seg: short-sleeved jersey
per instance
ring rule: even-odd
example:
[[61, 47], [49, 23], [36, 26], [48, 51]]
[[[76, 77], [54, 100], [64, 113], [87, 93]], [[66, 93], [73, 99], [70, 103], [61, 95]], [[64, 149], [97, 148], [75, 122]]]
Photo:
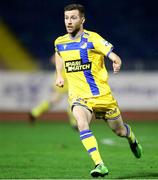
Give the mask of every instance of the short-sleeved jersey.
[[110, 93], [110, 88], [108, 84], [107, 85], [108, 76], [107, 69], [106, 71], [104, 57], [109, 55], [113, 48], [113, 46], [99, 35], [97, 33], [85, 30], [84, 31], [80, 37], [74, 40], [70, 38], [69, 34], [67, 34], [63, 36], [58, 37], [55, 41], [55, 49], [64, 61], [64, 67], [68, 83], [68, 87], [69, 95], [70, 96], [85, 98], [89, 98], [94, 96], [98, 96], [105, 95]]

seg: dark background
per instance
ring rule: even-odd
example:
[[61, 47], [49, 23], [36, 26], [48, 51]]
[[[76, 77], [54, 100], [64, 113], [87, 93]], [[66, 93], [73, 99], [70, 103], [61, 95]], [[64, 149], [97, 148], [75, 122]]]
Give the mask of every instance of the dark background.
[[147, 1], [143, 0], [115, 0], [111, 1], [101, 0], [79, 0], [81, 1], [60, 0], [56, 1], [52, 0], [1, 0], [0, 3], [0, 16], [2, 21], [4, 21], [20, 40], [24, 46], [26, 46], [32, 54], [36, 57], [40, 64], [42, 69], [50, 70], [50, 62], [48, 60], [54, 51], [53, 42], [57, 37], [66, 33], [64, 25], [63, 10], [64, 6], [73, 3], [80, 3], [84, 5], [86, 9], [86, 19], [85, 28], [88, 30], [95, 31], [113, 44], [115, 48], [114, 50], [122, 59], [124, 61], [123, 66], [123, 70], [158, 70], [158, 34], [158, 1], [154, 0]]

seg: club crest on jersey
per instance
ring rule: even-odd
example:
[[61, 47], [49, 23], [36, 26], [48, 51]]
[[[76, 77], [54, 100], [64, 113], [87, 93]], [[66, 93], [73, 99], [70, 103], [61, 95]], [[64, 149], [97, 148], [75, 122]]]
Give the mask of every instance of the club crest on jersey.
[[83, 49], [87, 48], [87, 42], [84, 42], [80, 47]]
[[83, 64], [81, 59], [77, 60], [67, 61], [65, 63], [65, 68], [67, 73], [74, 72], [82, 71], [86, 70], [90, 70], [91, 68], [91, 62], [88, 62]]

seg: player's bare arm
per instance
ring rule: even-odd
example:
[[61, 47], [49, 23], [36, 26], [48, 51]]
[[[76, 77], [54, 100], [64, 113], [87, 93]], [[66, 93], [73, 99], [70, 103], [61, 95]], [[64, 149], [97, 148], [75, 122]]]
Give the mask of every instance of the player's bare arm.
[[122, 62], [119, 56], [113, 52], [112, 51], [109, 55], [109, 59], [112, 60], [113, 64], [113, 69], [114, 73], [118, 73], [121, 67]]
[[56, 52], [55, 55], [55, 59], [56, 73], [56, 86], [61, 87], [65, 86], [64, 85], [64, 77], [63, 79], [62, 75], [63, 61], [59, 54]]

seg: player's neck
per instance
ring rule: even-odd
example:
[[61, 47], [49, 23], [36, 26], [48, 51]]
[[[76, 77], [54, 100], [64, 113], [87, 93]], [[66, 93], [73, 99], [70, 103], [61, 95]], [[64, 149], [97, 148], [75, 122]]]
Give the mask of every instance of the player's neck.
[[69, 35], [70, 39], [76, 39], [80, 37], [84, 31], [84, 29], [82, 28], [78, 30], [77, 30], [70, 34]]

